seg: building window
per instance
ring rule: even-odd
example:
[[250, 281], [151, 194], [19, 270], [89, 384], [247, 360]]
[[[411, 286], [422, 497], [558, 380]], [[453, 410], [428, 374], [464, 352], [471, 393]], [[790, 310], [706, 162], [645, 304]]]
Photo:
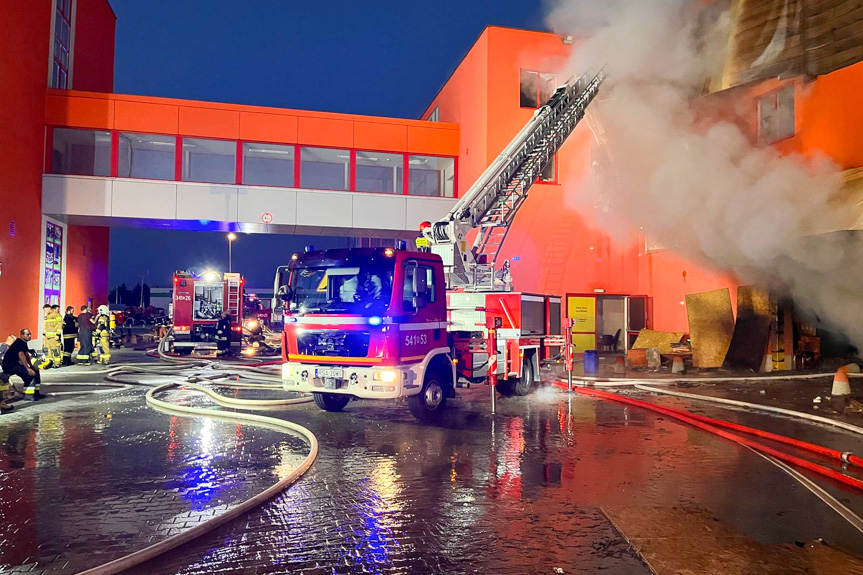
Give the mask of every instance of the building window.
[[294, 187], [295, 146], [254, 143], [243, 143], [243, 184], [288, 187]]
[[440, 113], [439, 106], [436, 106], [432, 112], [431, 112], [427, 118], [427, 121], [434, 122], [439, 122], [440, 120]]
[[60, 305], [62, 270], [63, 236], [63, 230], [62, 226], [49, 221], [46, 225], [46, 234], [44, 264], [44, 283], [43, 304]]
[[175, 179], [175, 158], [176, 138], [171, 136], [128, 133], [120, 133], [118, 145], [118, 177], [133, 178], [171, 180]]
[[550, 74], [541, 73], [536, 71], [520, 70], [520, 107], [525, 108], [537, 108], [546, 104], [555, 90], [555, 76]]
[[758, 130], [758, 142], [762, 145], [768, 145], [794, 136], [796, 131], [795, 120], [795, 86], [792, 84], [757, 98]]
[[106, 131], [101, 131], [55, 128], [53, 132], [53, 144], [51, 165], [53, 174], [104, 176], [110, 176], [111, 133]]
[[327, 190], [349, 190], [349, 177], [350, 155], [349, 150], [336, 149], [302, 147], [301, 151], [300, 176], [300, 186], [304, 188]]
[[72, 0], [56, 0], [56, 7], [54, 25], [53, 50], [50, 88], [67, 89], [71, 57], [72, 4]]
[[399, 193], [403, 192], [403, 178], [404, 156], [399, 154], [357, 151], [356, 156], [356, 190], [364, 192]]
[[454, 159], [450, 158], [423, 156], [409, 156], [409, 194], [413, 195], [426, 196], [453, 197], [454, 193]]
[[236, 183], [236, 154], [237, 146], [235, 142], [229, 141], [188, 138], [183, 138], [182, 181], [230, 184]]

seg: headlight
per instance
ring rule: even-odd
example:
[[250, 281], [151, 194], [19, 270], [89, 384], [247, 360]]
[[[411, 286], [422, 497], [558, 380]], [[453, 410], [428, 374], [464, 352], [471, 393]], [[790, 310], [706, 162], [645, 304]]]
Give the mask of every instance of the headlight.
[[373, 380], [384, 381], [382, 382], [390, 383], [395, 381], [397, 377], [397, 372], [393, 370], [387, 370], [385, 371], [374, 372], [373, 376]]

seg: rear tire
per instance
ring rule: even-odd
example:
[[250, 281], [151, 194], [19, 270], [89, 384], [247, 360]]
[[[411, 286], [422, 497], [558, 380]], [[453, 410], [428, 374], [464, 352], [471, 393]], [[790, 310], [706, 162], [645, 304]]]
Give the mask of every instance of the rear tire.
[[534, 377], [534, 372], [532, 358], [528, 356], [523, 359], [522, 370], [522, 374], [520, 378], [512, 378], [499, 382], [496, 387], [501, 395], [508, 396], [524, 396], [528, 394], [532, 388]]
[[407, 398], [408, 406], [411, 413], [416, 419], [424, 422], [428, 422], [436, 420], [444, 409], [446, 404], [446, 399], [448, 392], [447, 386], [452, 384], [445, 381], [451, 378], [442, 378], [440, 372], [433, 371], [426, 374], [424, 383], [421, 392]]
[[313, 394], [316, 405], [323, 410], [331, 412], [341, 412], [349, 402], [351, 398], [351, 396], [339, 394], [323, 393], [317, 392]]

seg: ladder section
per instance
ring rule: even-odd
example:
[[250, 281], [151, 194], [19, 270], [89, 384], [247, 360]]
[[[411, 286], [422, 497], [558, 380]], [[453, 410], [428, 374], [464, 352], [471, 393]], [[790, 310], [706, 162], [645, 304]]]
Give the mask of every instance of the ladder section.
[[225, 308], [233, 322], [241, 322], [241, 318], [240, 314], [243, 296], [242, 297], [241, 280], [239, 274], [229, 274], [224, 274], [227, 290], [225, 301]]
[[529, 190], [578, 124], [584, 118], [587, 108], [597, 94], [605, 75], [602, 70], [593, 77], [583, 76], [573, 84], [558, 89], [546, 105], [548, 109], [525, 139], [506, 173], [510, 174], [505, 180], [501, 178], [489, 188], [489, 197], [495, 193], [491, 204], [475, 223], [480, 229], [473, 247], [474, 257], [477, 264], [494, 266], [509, 229], [519, 209], [526, 199]]

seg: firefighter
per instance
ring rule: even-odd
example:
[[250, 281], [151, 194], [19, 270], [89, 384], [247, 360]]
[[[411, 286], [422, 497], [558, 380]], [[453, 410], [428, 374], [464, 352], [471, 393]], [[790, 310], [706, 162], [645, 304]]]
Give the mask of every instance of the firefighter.
[[231, 321], [230, 316], [227, 311], [223, 309], [221, 312], [216, 328], [217, 351], [217, 355], [221, 356], [226, 355], [230, 352], [231, 326]]
[[15, 375], [21, 378], [25, 385], [24, 396], [26, 400], [34, 401], [45, 397], [40, 391], [40, 370], [33, 363], [33, 359], [28, 345], [32, 338], [30, 330], [25, 328], [20, 331], [20, 337], [14, 339], [13, 343], [9, 346], [2, 360], [2, 372], [8, 376]]
[[91, 365], [91, 355], [93, 352], [93, 328], [94, 330], [93, 316], [88, 305], [82, 305], [80, 308], [80, 313], [78, 317], [78, 338], [80, 346], [75, 359], [78, 365]]
[[59, 312], [59, 305], [54, 305], [49, 307], [43, 323], [43, 327], [44, 347], [46, 351], [46, 360], [48, 364], [44, 367], [52, 366], [55, 368], [60, 368], [62, 362], [61, 347], [61, 341], [63, 325], [63, 319]]
[[77, 318], [74, 314], [74, 306], [67, 306], [63, 320], [62, 334], [63, 342], [62, 366], [72, 366], [72, 357], [75, 347], [75, 342], [78, 331], [78, 323]]
[[96, 326], [93, 332], [93, 350], [92, 355], [95, 360], [102, 364], [107, 365], [111, 359], [110, 346], [111, 324], [110, 314], [108, 306], [102, 305], [97, 308], [97, 316], [95, 322]]

